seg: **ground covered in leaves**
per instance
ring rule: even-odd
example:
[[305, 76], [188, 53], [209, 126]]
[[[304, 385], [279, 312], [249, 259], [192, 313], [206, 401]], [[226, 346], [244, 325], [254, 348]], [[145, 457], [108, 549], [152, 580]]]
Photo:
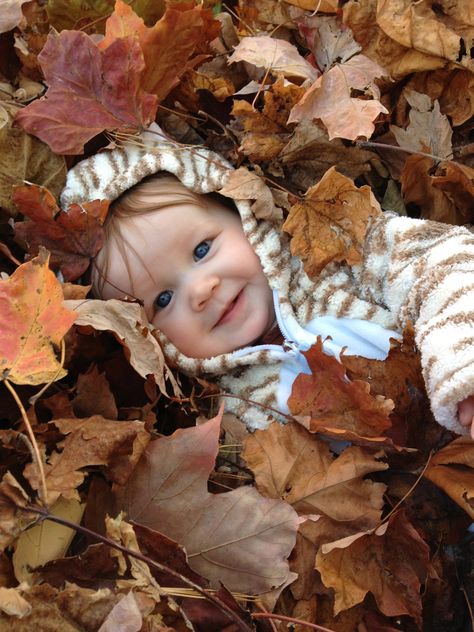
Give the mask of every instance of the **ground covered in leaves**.
[[[222, 194], [252, 200], [257, 216], [279, 215], [309, 275], [316, 275], [331, 261], [359, 262], [368, 216], [388, 211], [455, 224], [474, 223], [474, 9], [471, 0], [358, 0], [232, 0], [228, 3], [148, 0], [5, 0], [0, 15], [0, 366], [2, 371], [0, 453], [0, 630], [152, 632], [275, 631], [316, 629], [342, 632], [439, 631], [466, 632], [472, 628], [474, 544], [466, 529], [474, 518], [474, 442], [443, 430], [432, 419], [410, 326], [384, 363], [346, 356], [340, 364], [322, 353], [320, 342], [307, 353], [313, 374], [297, 377], [289, 403], [292, 418], [250, 435], [238, 420], [218, 409], [215, 385], [176, 376], [168, 369], [139, 303], [85, 301], [87, 267], [102, 245], [108, 199], [60, 210], [57, 201], [67, 171], [81, 156], [127, 140], [156, 120], [163, 134], [187, 146], [206, 145], [224, 156], [237, 168]], [[349, 441], [336, 450], [327, 439]]]

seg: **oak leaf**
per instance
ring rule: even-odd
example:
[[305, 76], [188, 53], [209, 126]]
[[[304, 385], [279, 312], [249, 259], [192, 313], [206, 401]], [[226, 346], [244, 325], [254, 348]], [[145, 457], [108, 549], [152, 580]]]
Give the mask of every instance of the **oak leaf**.
[[389, 616], [408, 615], [414, 618], [417, 624], [421, 623], [421, 603], [420, 588], [430, 570], [428, 546], [408, 520], [404, 511], [399, 511], [373, 532], [364, 532], [323, 545], [316, 555], [316, 567], [319, 572], [325, 585], [335, 590], [335, 614], [362, 602], [368, 592], [372, 593], [381, 612]]
[[0, 34], [11, 30], [16, 27], [22, 18], [22, 4], [28, 0], [4, 0], [2, 4], [2, 11], [0, 17]]
[[331, 453], [327, 443], [319, 439], [297, 424], [291, 423], [284, 425], [272, 424], [265, 430], [258, 430], [246, 439], [242, 456], [254, 474], [258, 490], [265, 496], [271, 498], [282, 498], [301, 514], [323, 514], [335, 520], [357, 523], [361, 529], [380, 521], [385, 485], [364, 479], [367, 474], [387, 469], [387, 464], [378, 460], [377, 456], [359, 447], [348, 447], [336, 459]]
[[212, 40], [219, 33], [219, 23], [210, 19], [209, 11], [201, 7], [187, 8], [184, 4], [179, 8], [169, 7], [161, 18], [153, 27], [148, 28], [127, 3], [117, 0], [113, 14], [107, 19], [104, 40], [99, 44], [99, 48], [105, 50], [115, 42], [117, 38], [135, 37], [140, 44], [145, 64], [142, 82], [143, 89], [156, 95], [159, 101], [163, 100], [178, 83], [181, 76], [188, 68], [187, 63], [204, 36]]
[[117, 506], [126, 511], [129, 519], [161, 532], [185, 546], [191, 568], [210, 580], [215, 587], [221, 581], [228, 589], [257, 593], [265, 592], [284, 583], [289, 573], [286, 558], [294, 545], [298, 521], [297, 515], [291, 507], [283, 502], [262, 497], [253, 487], [241, 487], [230, 492], [214, 495], [207, 492], [207, 481], [217, 455], [220, 421], [219, 417], [193, 428], [178, 430], [170, 437], [163, 437], [151, 443], [125, 487], [117, 493]]
[[41, 245], [45, 247], [51, 252], [51, 268], [60, 270], [66, 282], [74, 280], [83, 274], [94, 257], [103, 245], [104, 235], [102, 226], [108, 211], [109, 200], [97, 200], [80, 204], [72, 204], [66, 211], [60, 210], [52, 193], [46, 188], [30, 184], [15, 186], [12, 199], [22, 214], [31, 221], [15, 222], [15, 232], [18, 237], [26, 242], [32, 255], [36, 255]]
[[291, 413], [299, 418], [303, 417], [302, 422], [311, 432], [319, 432], [342, 439], [355, 440], [359, 437], [366, 439], [377, 438], [391, 425], [389, 415], [393, 408], [393, 402], [379, 395], [371, 395], [370, 386], [367, 382], [356, 380], [351, 382], [347, 380], [344, 367], [335, 358], [324, 353], [322, 339], [318, 337], [316, 344], [303, 354], [306, 358], [312, 375], [300, 373], [294, 381], [288, 404]]
[[[107, 476], [114, 482], [124, 484], [150, 439], [150, 435], [144, 428], [144, 423], [137, 421], [122, 421], [106, 420], [98, 414], [87, 419], [56, 419], [52, 422], [66, 438], [56, 445], [62, 452], [55, 451], [49, 456], [44, 469], [48, 491], [48, 502], [53, 503], [61, 496], [67, 499], [80, 499], [76, 489], [84, 480], [86, 473], [83, 468], [94, 465], [107, 465]], [[36, 465], [28, 464], [23, 473], [34, 489], [38, 489], [40, 482]]]
[[[380, 113], [388, 113], [387, 109], [379, 101], [380, 92], [374, 82], [375, 78], [387, 75], [387, 71], [364, 55], [356, 55], [343, 64], [337, 64], [318, 78], [291, 111], [288, 123], [300, 122], [305, 119], [313, 120], [319, 118], [327, 128], [330, 140], [337, 137], [353, 140], [360, 136], [370, 138], [375, 128], [374, 121]], [[370, 99], [359, 99], [351, 96], [351, 89], [363, 91], [365, 95], [375, 97]]]
[[36, 385], [61, 378], [66, 374], [56, 358], [55, 350], [77, 316], [63, 306], [63, 297], [61, 286], [48, 266], [48, 253], [43, 249], [37, 258], [18, 267], [9, 279], [0, 281], [0, 371], [13, 383]]
[[439, 487], [446, 493], [474, 519], [474, 442], [469, 437], [459, 437], [435, 454], [431, 459], [423, 475]]
[[295, 203], [282, 229], [292, 235], [291, 246], [291, 253], [302, 258], [306, 273], [311, 277], [316, 277], [327, 264], [333, 261], [346, 261], [350, 266], [361, 262], [367, 224], [370, 217], [381, 216], [381, 209], [371, 190], [367, 185], [357, 188], [351, 180], [336, 171], [332, 166], [324, 175], [318, 184], [308, 190], [303, 201]]
[[140, 305], [112, 299], [107, 301], [98, 300], [76, 301], [66, 301], [65, 305], [76, 312], [76, 325], [89, 326], [98, 331], [111, 331], [120, 343], [127, 348], [127, 356], [131, 365], [139, 375], [146, 379], [150, 374], [154, 378], [161, 392], [166, 394], [165, 378], [170, 381], [175, 395], [179, 396], [180, 389], [173, 375], [167, 366], [160, 345], [149, 329], [147, 316]]
[[243, 37], [238, 45], [234, 48], [234, 52], [228, 59], [228, 63], [232, 63], [244, 61], [266, 69], [270, 70], [276, 74], [281, 74], [286, 77], [295, 77], [314, 81], [319, 74], [316, 68], [314, 67], [300, 55], [296, 47], [292, 44], [282, 39], [273, 38], [267, 35], [262, 35], [257, 37]]
[[17, 209], [12, 202], [12, 187], [26, 181], [48, 187], [54, 195], [58, 195], [64, 186], [66, 175], [66, 166], [64, 158], [56, 155], [52, 152], [48, 145], [29, 135], [22, 130], [11, 126], [12, 116], [8, 115], [5, 125], [0, 128], [0, 206], [14, 215]]
[[82, 31], [64, 31], [59, 34], [52, 32], [38, 58], [49, 89], [44, 97], [31, 103], [18, 113], [15, 120], [24, 129], [47, 143], [56, 154], [81, 154], [85, 143], [104, 130], [134, 130], [144, 128], [154, 119], [157, 105], [157, 96], [146, 93], [142, 87], [142, 79], [145, 63], [140, 45], [133, 36], [117, 39], [102, 52], [91, 38]]

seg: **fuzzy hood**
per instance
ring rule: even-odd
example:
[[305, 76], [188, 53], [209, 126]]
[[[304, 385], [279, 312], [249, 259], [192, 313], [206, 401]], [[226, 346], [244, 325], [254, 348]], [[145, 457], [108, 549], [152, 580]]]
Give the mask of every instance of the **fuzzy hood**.
[[[70, 204], [102, 199], [113, 200], [146, 177], [161, 171], [175, 175], [186, 187], [199, 194], [218, 192], [227, 182], [234, 167], [217, 154], [201, 146], [185, 146], [169, 140], [159, 140], [156, 133], [145, 132], [141, 137], [118, 148], [103, 151], [80, 162], [68, 172], [66, 184], [60, 196], [61, 208], [66, 209]], [[263, 269], [271, 288], [280, 298], [281, 318], [295, 320], [293, 308], [288, 298], [292, 263], [288, 237], [280, 231], [280, 226], [268, 220], [257, 220], [252, 211], [250, 201], [232, 198], [240, 215], [245, 235], [260, 259]], [[222, 375], [235, 367], [277, 362], [281, 359], [281, 354], [275, 350], [263, 349], [257, 346], [224, 354], [207, 359], [190, 358], [181, 353], [159, 330], [157, 335], [161, 343], [167, 361], [189, 375]]]

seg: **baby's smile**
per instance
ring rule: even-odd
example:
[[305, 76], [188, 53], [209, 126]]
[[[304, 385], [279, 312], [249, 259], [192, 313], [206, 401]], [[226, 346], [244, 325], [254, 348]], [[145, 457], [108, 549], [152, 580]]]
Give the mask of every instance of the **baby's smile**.
[[215, 200], [206, 197], [207, 208], [188, 203], [134, 216], [121, 220], [127, 237], [125, 246], [126, 262], [123, 255], [124, 248], [119, 249], [117, 243], [111, 241], [106, 285], [103, 291], [103, 298], [116, 298], [128, 293], [143, 300], [151, 322], [186, 356], [200, 358], [211, 357], [232, 351], [252, 343], [269, 329], [274, 320], [272, 294], [258, 258], [244, 235], [239, 216]]

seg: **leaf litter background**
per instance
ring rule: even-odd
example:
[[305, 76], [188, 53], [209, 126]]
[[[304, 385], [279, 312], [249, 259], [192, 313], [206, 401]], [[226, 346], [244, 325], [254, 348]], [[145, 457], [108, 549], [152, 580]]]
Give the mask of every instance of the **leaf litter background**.
[[[257, 216], [280, 218], [309, 274], [316, 275], [331, 261], [358, 262], [368, 217], [386, 210], [456, 224], [472, 224], [474, 210], [474, 12], [471, 1], [336, 0], [243, 0], [226, 3], [89, 0], [4, 0], [0, 17], [0, 202], [1, 210], [0, 351], [3, 381], [0, 396], [2, 407], [0, 509], [0, 629], [70, 631], [288, 630], [287, 623], [267, 615], [271, 612], [340, 632], [466, 631], [472, 628], [473, 544], [465, 530], [474, 517], [474, 442], [442, 430], [431, 418], [410, 326], [384, 362], [345, 356], [342, 366], [322, 353], [320, 342], [307, 353], [314, 375], [298, 377], [289, 402], [292, 416], [288, 424], [249, 434], [236, 419], [217, 410], [214, 385], [173, 375], [166, 364], [138, 303], [84, 301], [89, 289], [77, 282], [101, 246], [108, 201], [89, 201], [86, 215], [78, 205], [61, 212], [56, 201], [68, 168], [81, 156], [130, 137], [156, 120], [165, 134], [187, 146], [205, 144], [225, 156], [237, 168], [222, 193], [251, 199]], [[334, 453], [323, 436], [352, 442]], [[309, 628], [294, 622], [295, 631]]]

